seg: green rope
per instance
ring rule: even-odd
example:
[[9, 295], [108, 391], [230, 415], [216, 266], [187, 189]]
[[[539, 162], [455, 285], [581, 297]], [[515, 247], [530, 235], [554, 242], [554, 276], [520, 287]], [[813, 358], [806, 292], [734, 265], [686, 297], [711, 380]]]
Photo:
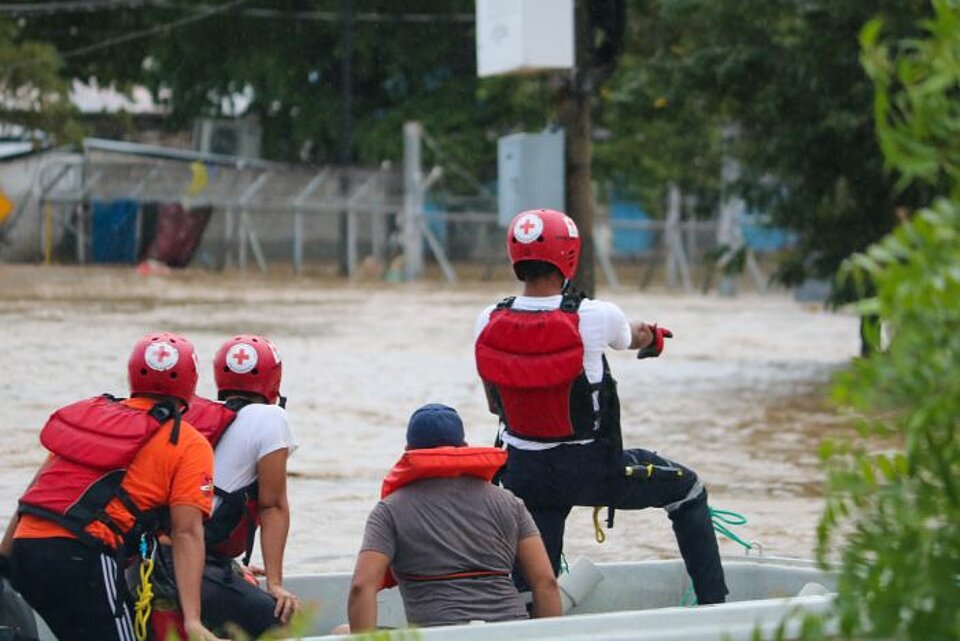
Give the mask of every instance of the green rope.
[[[757, 546], [754, 543], [745, 541], [741, 538], [732, 532], [729, 526], [741, 526], [747, 524], [747, 518], [742, 514], [728, 510], [716, 509], [708, 507], [709, 512], [714, 530], [741, 545], [747, 552]], [[698, 604], [694, 589], [691, 581], [681, 599], [680, 605], [686, 607], [691, 607]]]
[[727, 510], [715, 509], [708, 507], [714, 530], [741, 545], [747, 551], [754, 548], [754, 544], [750, 542], [745, 541], [730, 530], [728, 526], [741, 526], [747, 524], [747, 518], [743, 515], [739, 513]]

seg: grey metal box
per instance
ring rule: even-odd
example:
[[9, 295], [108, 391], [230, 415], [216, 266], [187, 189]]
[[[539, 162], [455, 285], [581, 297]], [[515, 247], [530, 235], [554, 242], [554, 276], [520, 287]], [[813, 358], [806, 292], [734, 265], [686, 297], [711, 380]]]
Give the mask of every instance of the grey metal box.
[[507, 226], [516, 214], [527, 209], [546, 208], [563, 210], [565, 206], [565, 176], [564, 133], [562, 129], [540, 133], [520, 133], [501, 137], [498, 141], [498, 221], [503, 226]]

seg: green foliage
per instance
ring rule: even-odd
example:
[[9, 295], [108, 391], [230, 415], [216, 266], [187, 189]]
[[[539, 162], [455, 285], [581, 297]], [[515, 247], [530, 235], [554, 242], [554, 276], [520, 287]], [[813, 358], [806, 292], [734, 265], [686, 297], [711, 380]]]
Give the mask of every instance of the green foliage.
[[650, 213], [663, 215], [667, 182], [673, 181], [686, 193], [697, 197], [697, 214], [703, 218], [713, 215], [720, 198], [720, 164], [723, 148], [720, 132], [723, 123], [711, 97], [707, 92], [689, 91], [678, 79], [674, 55], [687, 30], [683, 24], [668, 19], [658, 2], [634, 2], [628, 6], [628, 22], [625, 36], [626, 50], [617, 69], [598, 93], [594, 123], [601, 135], [594, 145], [594, 168], [596, 176], [611, 181], [622, 196], [638, 199]]
[[[885, 172], [872, 117], [873, 86], [859, 63], [858, 31], [867, 20], [879, 12], [887, 16], [888, 28], [897, 36], [916, 32], [915, 22], [930, 12], [926, 0], [724, 0], [659, 0], [657, 15], [663, 31], [677, 35], [659, 48], [652, 63], [670, 73], [669, 91], [675, 100], [696, 104], [706, 120], [725, 127], [731, 134], [727, 151], [741, 163], [741, 176], [737, 188], [752, 205], [769, 213], [774, 224], [794, 230], [799, 241], [795, 251], [787, 256], [777, 275], [785, 284], [796, 284], [808, 277], [831, 278], [844, 259], [882, 237], [896, 225], [896, 208], [928, 203], [929, 193], [915, 188], [896, 194], [890, 176]], [[835, 294], [840, 300], [851, 300], [853, 292], [838, 289]]]
[[960, 16], [950, 10], [949, 3], [934, 2], [936, 18], [923, 23], [933, 38], [905, 40], [895, 45], [880, 45], [879, 36], [884, 23], [879, 17], [873, 20], [862, 30], [861, 41], [864, 50], [863, 65], [878, 89], [875, 95], [874, 107], [880, 141], [887, 161], [901, 173], [900, 187], [904, 188], [913, 181], [922, 181], [950, 195], [954, 200], [960, 199], [960, 110], [957, 82], [960, 54], [956, 42], [960, 29]]
[[[878, 132], [889, 166], [901, 174], [901, 186], [921, 179], [947, 195], [903, 222], [892, 234], [846, 262], [841, 272], [860, 288], [870, 281], [876, 295], [860, 304], [862, 313], [878, 314], [893, 331], [887, 349], [857, 363], [840, 378], [834, 392], [838, 401], [864, 413], [859, 429], [863, 441], [825, 442], [820, 451], [828, 471], [827, 504], [819, 529], [819, 557], [825, 561], [833, 544], [843, 536], [837, 610], [843, 637], [930, 640], [960, 639], [960, 341], [960, 177], [956, 152], [957, 105], [943, 96], [957, 96], [960, 91], [960, 8], [946, 0], [934, 0], [935, 17], [922, 23], [926, 36], [888, 44], [880, 39], [881, 22], [870, 22], [862, 32], [864, 65], [875, 81]], [[885, 450], [875, 450], [877, 442], [886, 444]]]
[[82, 130], [75, 119], [76, 111], [70, 104], [68, 98], [68, 84], [60, 73], [62, 64], [55, 48], [49, 43], [21, 38], [21, 31], [17, 24], [8, 20], [0, 19], [0, 120], [22, 126], [29, 130], [41, 130], [53, 134], [61, 142], [77, 141], [82, 135]]

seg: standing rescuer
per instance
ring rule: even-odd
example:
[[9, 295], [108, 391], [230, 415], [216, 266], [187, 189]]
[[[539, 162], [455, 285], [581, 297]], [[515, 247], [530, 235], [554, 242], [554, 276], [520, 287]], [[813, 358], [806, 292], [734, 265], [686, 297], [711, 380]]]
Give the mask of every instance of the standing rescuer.
[[[286, 482], [288, 457], [297, 447], [284, 407], [285, 400], [280, 394], [282, 363], [278, 350], [268, 339], [257, 335], [238, 335], [224, 342], [213, 359], [213, 371], [220, 403], [195, 396], [185, 417], [214, 445], [215, 469], [213, 482], [215, 495], [213, 513], [205, 527], [207, 554], [202, 586], [203, 622], [211, 628], [229, 634], [233, 626], [250, 638], [257, 638], [266, 631], [286, 624], [300, 606], [298, 598], [283, 587], [283, 559], [290, 521]], [[263, 591], [236, 560], [241, 559], [244, 566], [249, 563], [258, 526], [267, 588]], [[163, 550], [161, 571], [169, 575], [169, 555]]]
[[664, 508], [670, 518], [682, 556], [700, 604], [723, 603], [727, 590], [703, 483], [692, 470], [644, 449], [622, 450], [618, 393], [604, 354], [605, 348], [639, 350], [638, 357], [658, 356], [671, 333], [664, 328], [640, 322], [629, 322], [616, 304], [584, 298], [570, 287], [579, 260], [580, 240], [575, 222], [561, 212], [542, 209], [522, 212], [513, 219], [507, 233], [507, 250], [517, 278], [523, 282], [523, 293], [483, 310], [476, 325], [475, 358], [491, 409], [501, 420], [508, 458], [501, 482], [525, 502], [543, 537], [555, 573], [559, 571], [565, 522], [572, 506], [606, 506], [617, 509]]
[[177, 568], [175, 579], [179, 591], [185, 629], [194, 639], [216, 639], [200, 622], [200, 588], [204, 557], [203, 518], [211, 511], [213, 452], [207, 440], [180, 416], [196, 389], [197, 361], [193, 345], [183, 337], [169, 333], [152, 333], [135, 343], [128, 364], [130, 399], [121, 401], [105, 394], [63, 407], [52, 415], [41, 432], [41, 442], [51, 453], [19, 502], [18, 513], [7, 528], [0, 554], [10, 557], [12, 583], [43, 618], [60, 641], [133, 641], [132, 600], [121, 572], [125, 561], [135, 554], [142, 540], [151, 540], [159, 530], [168, 531]]

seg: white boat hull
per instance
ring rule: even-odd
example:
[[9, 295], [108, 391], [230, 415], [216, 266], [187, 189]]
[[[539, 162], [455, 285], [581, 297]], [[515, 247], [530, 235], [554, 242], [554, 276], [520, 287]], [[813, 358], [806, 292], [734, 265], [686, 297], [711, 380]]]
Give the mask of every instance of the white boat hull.
[[[560, 577], [566, 614], [561, 618], [421, 629], [417, 630], [417, 637], [424, 640], [487, 641], [515, 638], [532, 639], [649, 640], [701, 641], [724, 638], [750, 640], [756, 625], [760, 624], [766, 639], [789, 611], [825, 612], [833, 600], [834, 578], [808, 561], [757, 557], [723, 559], [730, 594], [726, 604], [692, 608], [681, 605], [690, 584], [681, 560], [594, 564], [582, 560], [575, 564], [570, 575]], [[285, 582], [287, 587], [318, 608], [313, 616], [310, 634], [326, 635], [336, 626], [347, 622], [346, 605], [350, 574], [291, 576]], [[399, 628], [406, 624], [398, 589], [382, 591], [378, 597], [378, 622], [382, 627]], [[334, 636], [313, 636], [309, 641], [333, 641]], [[799, 597], [801, 590], [812, 595]]]

